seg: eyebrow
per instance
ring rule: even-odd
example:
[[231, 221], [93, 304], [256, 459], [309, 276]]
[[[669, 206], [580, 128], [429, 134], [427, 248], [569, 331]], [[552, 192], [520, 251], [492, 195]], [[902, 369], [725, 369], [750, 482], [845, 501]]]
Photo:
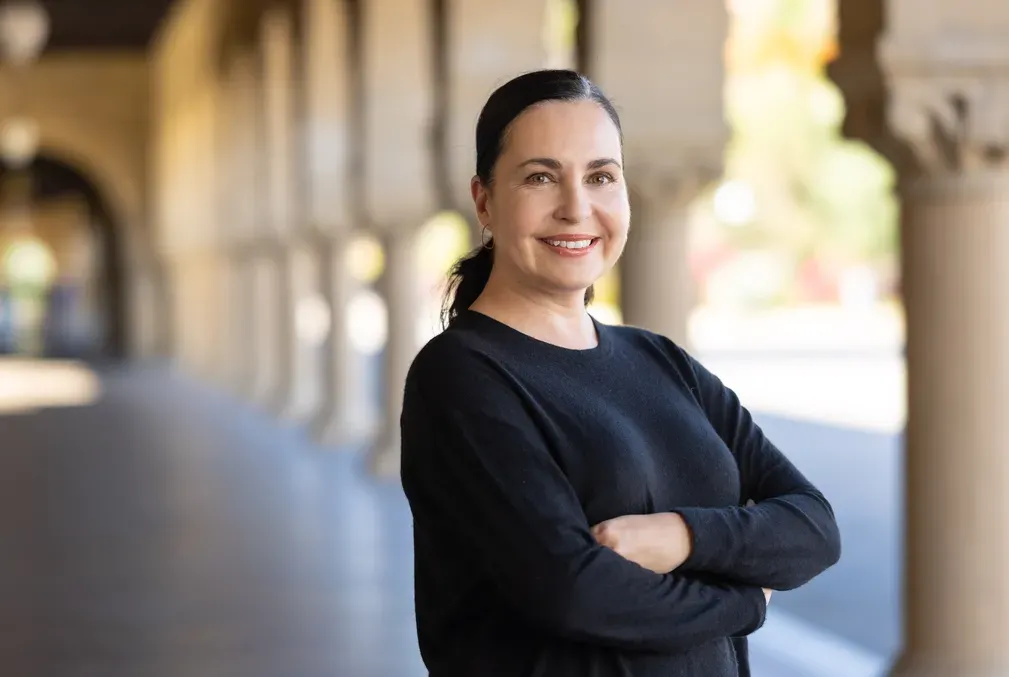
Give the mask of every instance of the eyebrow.
[[[558, 171], [563, 167], [557, 159], [541, 157], [542, 158], [532, 158], [520, 163], [519, 168], [531, 165], [541, 165]], [[587, 168], [590, 170], [598, 169], [606, 166], [613, 165], [620, 169], [620, 163], [616, 160], [612, 158], [599, 158], [589, 162]]]

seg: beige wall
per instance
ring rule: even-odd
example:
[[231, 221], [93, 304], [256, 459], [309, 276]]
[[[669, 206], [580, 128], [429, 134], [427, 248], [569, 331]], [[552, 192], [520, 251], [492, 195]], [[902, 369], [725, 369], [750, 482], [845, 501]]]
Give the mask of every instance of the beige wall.
[[0, 120], [25, 115], [39, 122], [44, 152], [61, 159], [77, 169], [97, 186], [117, 218], [129, 229], [129, 241], [135, 245], [143, 241], [144, 213], [149, 90], [147, 61], [142, 54], [98, 55], [82, 53], [48, 56], [24, 73], [0, 67]]

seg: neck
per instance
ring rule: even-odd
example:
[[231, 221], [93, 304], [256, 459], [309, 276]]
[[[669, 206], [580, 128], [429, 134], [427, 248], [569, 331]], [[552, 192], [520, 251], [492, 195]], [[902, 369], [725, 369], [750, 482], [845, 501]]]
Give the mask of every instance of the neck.
[[535, 338], [567, 348], [582, 349], [594, 347], [598, 341], [594, 325], [584, 304], [585, 290], [573, 292], [547, 293], [509, 283], [492, 273], [485, 288], [471, 308], [476, 311], [489, 316]]

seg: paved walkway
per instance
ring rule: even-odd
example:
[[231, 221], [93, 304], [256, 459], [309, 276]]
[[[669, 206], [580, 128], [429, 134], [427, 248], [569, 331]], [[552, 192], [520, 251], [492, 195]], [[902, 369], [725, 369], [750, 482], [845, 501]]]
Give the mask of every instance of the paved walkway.
[[[158, 369], [135, 369], [106, 374], [97, 404], [0, 416], [0, 562], [4, 562], [0, 579], [0, 661], [4, 674], [56, 677], [341, 677], [421, 677], [412, 613], [410, 516], [398, 485], [374, 483], [363, 475], [359, 455], [315, 449], [293, 431], [286, 431], [191, 382]], [[893, 532], [892, 499], [888, 438], [767, 419], [768, 429], [833, 497], [847, 538], [843, 564], [808, 589], [774, 596], [777, 615], [754, 639], [755, 677], [870, 677], [881, 653], [892, 650], [896, 629]], [[860, 465], [867, 457], [879, 462], [871, 468]]]

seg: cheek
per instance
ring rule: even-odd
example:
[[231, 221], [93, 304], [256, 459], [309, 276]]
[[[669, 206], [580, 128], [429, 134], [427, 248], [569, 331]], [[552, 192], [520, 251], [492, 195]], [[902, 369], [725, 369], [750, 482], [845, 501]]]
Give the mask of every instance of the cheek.
[[508, 223], [509, 238], [515, 241], [525, 240], [540, 233], [545, 219], [551, 213], [552, 208], [543, 198], [537, 199], [537, 195], [523, 195], [510, 202], [505, 223]]
[[614, 195], [613, 199], [603, 201], [598, 206], [597, 213], [600, 224], [611, 242], [621, 247], [627, 238], [630, 224], [630, 208], [626, 200]]

